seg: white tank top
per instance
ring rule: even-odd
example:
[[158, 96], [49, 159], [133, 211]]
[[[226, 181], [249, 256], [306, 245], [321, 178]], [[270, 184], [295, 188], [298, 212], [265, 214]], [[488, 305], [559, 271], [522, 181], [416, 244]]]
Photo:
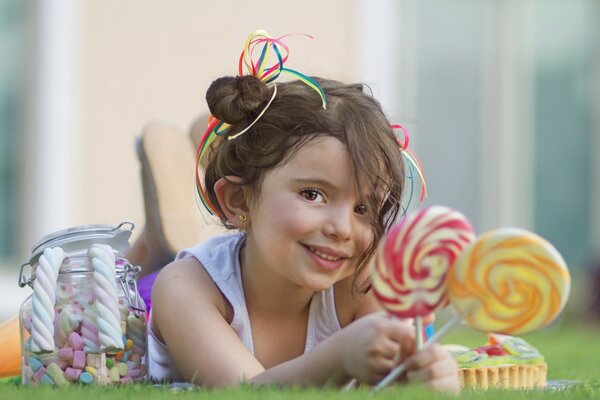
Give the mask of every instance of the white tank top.
[[[240, 233], [217, 236], [191, 248], [182, 250], [175, 259], [194, 257], [203, 265], [213, 281], [231, 305], [233, 309], [233, 318], [230, 325], [249, 351], [254, 355], [254, 350], [251, 327], [245, 300], [239, 260], [240, 251], [245, 241], [245, 235]], [[306, 338], [305, 353], [334, 333], [341, 329], [335, 308], [333, 287], [314, 294], [310, 305]], [[149, 354], [149, 375], [152, 380], [182, 381], [183, 378], [174, 363], [166, 345], [156, 337], [151, 328], [148, 340]]]

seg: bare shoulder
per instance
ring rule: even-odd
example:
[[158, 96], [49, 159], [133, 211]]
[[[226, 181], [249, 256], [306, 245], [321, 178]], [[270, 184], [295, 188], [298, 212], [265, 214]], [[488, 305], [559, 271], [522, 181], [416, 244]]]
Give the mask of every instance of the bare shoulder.
[[354, 289], [354, 275], [334, 284], [334, 293], [337, 316], [341, 326], [344, 327], [359, 318], [368, 314], [382, 310], [382, 308], [375, 297], [372, 290], [360, 291]]
[[226, 320], [230, 319], [230, 308], [229, 304], [199, 261], [193, 257], [188, 257], [171, 263], [161, 270], [152, 288], [153, 318], [160, 327], [164, 314], [172, 315], [181, 312], [187, 312], [191, 309], [198, 308], [215, 307]]

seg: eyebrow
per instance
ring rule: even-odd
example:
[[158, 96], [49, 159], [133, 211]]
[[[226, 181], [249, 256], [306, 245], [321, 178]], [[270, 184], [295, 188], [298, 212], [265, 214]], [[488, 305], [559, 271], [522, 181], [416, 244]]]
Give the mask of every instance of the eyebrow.
[[297, 184], [311, 184], [324, 186], [330, 188], [336, 188], [336, 185], [325, 179], [317, 178], [298, 178], [296, 179], [292, 179], [292, 183]]

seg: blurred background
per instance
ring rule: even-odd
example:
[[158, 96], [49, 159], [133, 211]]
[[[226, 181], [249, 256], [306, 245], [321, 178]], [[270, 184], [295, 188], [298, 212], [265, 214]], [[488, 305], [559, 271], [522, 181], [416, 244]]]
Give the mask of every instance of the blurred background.
[[478, 232], [507, 225], [531, 229], [551, 241], [563, 255], [576, 278], [587, 283], [577, 287], [583, 303], [591, 299], [590, 274], [600, 252], [600, 161], [595, 156], [600, 150], [600, 2], [593, 0], [395, 0], [323, 0], [283, 1], [269, 7], [239, 0], [132, 0], [125, 2], [117, 0], [0, 0], [0, 320], [14, 314], [31, 289], [17, 287], [19, 265], [28, 261], [32, 245], [47, 233], [82, 224], [115, 224], [130, 219], [142, 230], [144, 210], [134, 139], [149, 121], [165, 121], [186, 132], [196, 117], [208, 111], [203, 96], [212, 79], [236, 73], [238, 57], [248, 34], [259, 27], [276, 36], [293, 32], [310, 33], [315, 40], [296, 35], [286, 40], [292, 52], [287, 66], [307, 74], [368, 83], [392, 121], [404, 124], [411, 132], [411, 146], [418, 152], [425, 169], [430, 194], [424, 205], [440, 204], [457, 208], [470, 218]]

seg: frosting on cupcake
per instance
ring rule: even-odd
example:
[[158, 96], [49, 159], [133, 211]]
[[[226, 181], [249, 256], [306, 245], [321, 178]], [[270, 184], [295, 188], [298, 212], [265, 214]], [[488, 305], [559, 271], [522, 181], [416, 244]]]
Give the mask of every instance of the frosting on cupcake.
[[489, 367], [503, 365], [522, 365], [535, 364], [544, 362], [544, 356], [535, 348], [521, 338], [495, 334], [490, 334], [490, 338], [487, 344], [476, 349], [470, 350], [453, 349], [452, 347], [448, 349], [461, 368], [470, 368]]

